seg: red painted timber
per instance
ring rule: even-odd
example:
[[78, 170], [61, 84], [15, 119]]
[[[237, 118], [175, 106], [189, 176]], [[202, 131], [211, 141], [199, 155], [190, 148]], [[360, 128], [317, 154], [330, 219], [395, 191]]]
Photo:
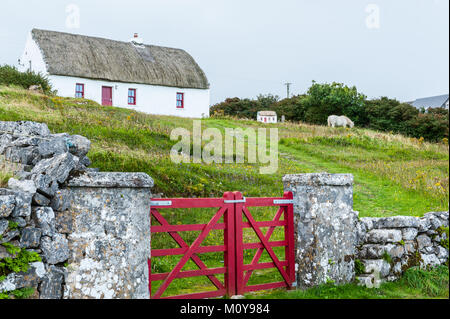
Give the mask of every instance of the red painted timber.
[[[176, 278], [184, 278], [200, 276], [219, 274], [223, 274], [226, 273], [226, 269], [227, 268], [224, 267], [220, 268], [214, 268], [203, 270], [195, 270], [183, 271], [179, 272], [176, 276]], [[168, 277], [170, 273], [159, 273], [161, 274], [156, 274], [152, 275], [152, 281], [157, 281], [164, 280]]]
[[[180, 247], [167, 249], [152, 249], [152, 257], [182, 255], [177, 265], [169, 273], [150, 274], [149, 287], [151, 293], [151, 281], [163, 281], [161, 285], [151, 298], [175, 299], [209, 298], [226, 295], [230, 296], [251, 291], [284, 287], [290, 288], [295, 278], [293, 206], [288, 200], [292, 200], [293, 196], [291, 192], [286, 192], [283, 197], [265, 198], [244, 198], [240, 192], [226, 192], [222, 198], [170, 199], [155, 199], [155, 201], [171, 201], [171, 205], [151, 207], [151, 214], [161, 226], [152, 226], [151, 233], [168, 233]], [[170, 225], [159, 212], [159, 210], [181, 208], [218, 208], [218, 210], [207, 224], [185, 225]], [[164, 292], [174, 279], [181, 278], [195, 277], [196, 276], [207, 276], [218, 290], [174, 296], [162, 297]], [[276, 268], [282, 276], [285, 281], [246, 286], [254, 270]], [[255, 221], [248, 207], [279, 207], [272, 221]], [[211, 252], [224, 252], [224, 267], [208, 268], [201, 260], [198, 254]], [[224, 244], [213, 246], [200, 246], [211, 230], [224, 230]], [[243, 243], [243, 228], [252, 228], [260, 241], [255, 243]], [[178, 232], [201, 231], [200, 235], [196, 238], [192, 245], [187, 245]], [[276, 227], [284, 227], [284, 240], [269, 241]], [[250, 264], [245, 265], [243, 260], [244, 250], [257, 250]], [[285, 247], [285, 260], [279, 260], [272, 247]], [[200, 269], [196, 270], [181, 271], [184, 266], [190, 258]], [[273, 262], [258, 263], [264, 251], [268, 253]], [[224, 274], [224, 282], [223, 284], [216, 278], [220, 274]], [[284, 200], [286, 203], [274, 203], [275, 200]], [[268, 228], [264, 235], [260, 228]], [[223, 215], [223, 223], [219, 222]], [[151, 269], [151, 263], [149, 259], [149, 269]], [[244, 215], [248, 221], [244, 222]]]
[[[183, 255], [187, 252], [188, 248], [172, 248], [170, 249], [158, 249], [152, 250], [151, 256], [155, 257], [165, 256], [176, 255]], [[196, 253], [203, 253], [218, 252], [222, 252], [226, 251], [226, 247], [224, 246], [203, 246], [198, 248], [195, 252]]]
[[[237, 294], [241, 294], [251, 291], [284, 287], [290, 288], [295, 278], [295, 273], [293, 217], [293, 204], [288, 202], [294, 198], [291, 192], [286, 192], [282, 198], [246, 198], [245, 204], [236, 207], [236, 262]], [[258, 285], [246, 286], [254, 270], [259, 269], [267, 269], [269, 268], [276, 268], [282, 276], [284, 280], [283, 282], [269, 283]], [[272, 221], [256, 222], [249, 210], [248, 207], [279, 207]], [[252, 228], [255, 232], [261, 243], [253, 243], [247, 244], [242, 242], [242, 228]], [[284, 227], [285, 241], [269, 242], [275, 227]], [[241, 251], [245, 249], [257, 249], [250, 265], [244, 265], [243, 260], [243, 255], [237, 251]], [[285, 256], [286, 260], [280, 261], [273, 250], [273, 247], [281, 247], [285, 245]], [[257, 263], [265, 250], [273, 261], [269, 263]], [[239, 192], [235, 192], [236, 199], [244, 198]], [[263, 234], [260, 228], [268, 227], [266, 234]], [[286, 203], [275, 203], [274, 200], [284, 200]], [[249, 222], [243, 222], [244, 215]], [[283, 215], [284, 220], [280, 220]]]

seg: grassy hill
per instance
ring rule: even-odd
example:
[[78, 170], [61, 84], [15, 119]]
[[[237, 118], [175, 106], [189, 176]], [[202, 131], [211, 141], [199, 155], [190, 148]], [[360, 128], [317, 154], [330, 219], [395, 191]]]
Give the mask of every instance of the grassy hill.
[[322, 126], [289, 123], [270, 125], [228, 118], [212, 118], [202, 120], [202, 128], [217, 127], [223, 132], [225, 128], [248, 127], [279, 127], [279, 170], [273, 175], [260, 175], [258, 164], [173, 164], [168, 155], [175, 142], [169, 140], [172, 129], [182, 127], [192, 131], [193, 120], [169, 116], [152, 116], [127, 109], [101, 106], [92, 101], [43, 95], [16, 88], [0, 86], [0, 121], [32, 120], [47, 123], [51, 131], [84, 135], [92, 141], [92, 148], [88, 155], [93, 162], [92, 167], [97, 167], [104, 171], [142, 171], [148, 173], [155, 181], [154, 193], [162, 193], [164, 197], [198, 197], [221, 196], [224, 191], [239, 190], [246, 196], [280, 196], [283, 191], [281, 179], [284, 174], [311, 172], [350, 173], [355, 175], [354, 198], [354, 208], [363, 216], [422, 215], [428, 211], [448, 210], [449, 188], [449, 162], [448, 145], [426, 143], [421, 140], [361, 129], [335, 129]]
[[[47, 123], [53, 133], [66, 132], [85, 136], [93, 142], [88, 156], [92, 161], [92, 167], [99, 167], [102, 171], [147, 172], [155, 181], [154, 193], [162, 193], [162, 197], [221, 197], [225, 191], [239, 190], [246, 196], [281, 196], [283, 192], [282, 176], [286, 174], [314, 172], [351, 173], [355, 176], [354, 195], [354, 208], [363, 216], [422, 215], [428, 211], [448, 210], [449, 188], [449, 162], [448, 145], [427, 143], [421, 140], [361, 129], [336, 129], [320, 126], [287, 123], [272, 125], [229, 118], [212, 118], [202, 120], [202, 128], [219, 128], [223, 133], [225, 128], [274, 127], [279, 128], [279, 170], [273, 175], [260, 175], [258, 164], [174, 164], [169, 155], [172, 147], [176, 142], [170, 140], [170, 133], [174, 128], [181, 127], [192, 131], [193, 120], [168, 116], [153, 116], [122, 108], [106, 107], [88, 100], [57, 97], [34, 93], [18, 88], [0, 86], [0, 120], [5, 121], [29, 120]], [[167, 294], [177, 294], [193, 292], [197, 289], [214, 289], [205, 277], [175, 279], [176, 284], [170, 285]], [[171, 224], [182, 223], [205, 223], [212, 214], [193, 209], [181, 212], [169, 211], [166, 217]], [[152, 258], [152, 272], [169, 272], [178, 262], [178, 256]], [[249, 283], [254, 284], [270, 281], [278, 281], [282, 278], [275, 269], [254, 271]], [[177, 245], [165, 234], [155, 234], [152, 238], [152, 248], [172, 248]], [[203, 254], [202, 260], [210, 267], [223, 267], [223, 254], [219, 253]], [[223, 242], [223, 236], [213, 231], [204, 241], [209, 245], [216, 245]], [[274, 213], [261, 208], [256, 220], [266, 220]], [[184, 241], [191, 243], [198, 233], [183, 233]], [[284, 235], [278, 227], [270, 240], [282, 240]], [[245, 242], [255, 242], [253, 233], [244, 233]], [[182, 270], [198, 269], [190, 260]], [[252, 259], [252, 252], [247, 250], [244, 257], [247, 264]], [[275, 251], [282, 259], [284, 247], [275, 247]], [[265, 252], [260, 261], [265, 263], [271, 260]], [[5, 182], [11, 176], [7, 173], [0, 176], [0, 180]], [[153, 291], [159, 286], [155, 282]]]

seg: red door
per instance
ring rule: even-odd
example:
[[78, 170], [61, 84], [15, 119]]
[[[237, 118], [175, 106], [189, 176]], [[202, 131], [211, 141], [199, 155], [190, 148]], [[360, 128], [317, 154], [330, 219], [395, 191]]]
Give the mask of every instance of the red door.
[[102, 89], [102, 105], [107, 106], [112, 106], [112, 87], [107, 87], [103, 86]]

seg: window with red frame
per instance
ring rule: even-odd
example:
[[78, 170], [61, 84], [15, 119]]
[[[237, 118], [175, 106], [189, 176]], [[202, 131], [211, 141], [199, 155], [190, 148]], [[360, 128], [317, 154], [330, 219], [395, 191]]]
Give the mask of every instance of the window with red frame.
[[77, 98], [84, 98], [84, 84], [77, 83], [76, 85], [76, 89], [75, 96]]
[[128, 92], [128, 105], [136, 105], [136, 89], [129, 89]]
[[177, 93], [176, 107], [179, 108], [184, 108], [184, 93]]

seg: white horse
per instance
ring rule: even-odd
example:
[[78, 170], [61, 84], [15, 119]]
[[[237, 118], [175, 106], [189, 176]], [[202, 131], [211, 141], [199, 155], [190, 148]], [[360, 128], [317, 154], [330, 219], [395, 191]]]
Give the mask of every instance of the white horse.
[[345, 116], [340, 116], [332, 115], [328, 117], [328, 126], [335, 127], [347, 127], [353, 128], [354, 126], [354, 122], [349, 119], [349, 118]]

